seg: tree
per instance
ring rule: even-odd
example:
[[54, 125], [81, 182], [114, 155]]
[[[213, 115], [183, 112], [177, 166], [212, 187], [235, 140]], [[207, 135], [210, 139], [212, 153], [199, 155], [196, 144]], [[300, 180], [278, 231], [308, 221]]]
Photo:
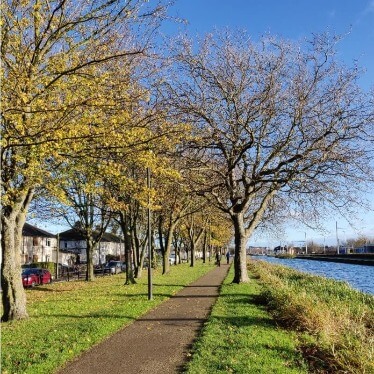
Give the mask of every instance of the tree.
[[183, 218], [189, 215], [193, 209], [191, 202], [192, 197], [184, 181], [182, 175], [178, 178], [158, 178], [157, 189], [157, 201], [160, 207], [159, 211], [157, 212], [158, 236], [162, 256], [163, 270], [163, 274], [167, 274], [169, 271], [169, 258], [173, 242], [174, 234]]
[[130, 284], [135, 283], [135, 278], [140, 278], [145, 255], [146, 248], [148, 241], [146, 222], [145, 215], [145, 210], [142, 203], [147, 194], [145, 182], [145, 167], [137, 167], [126, 159], [127, 172], [126, 179], [122, 178], [112, 180], [109, 186], [114, 202], [112, 206], [113, 218], [120, 225], [125, 240], [126, 284]]
[[277, 199], [287, 201], [295, 216], [309, 209], [321, 210], [326, 207], [337, 208], [353, 204], [359, 190], [364, 190], [372, 180], [373, 174], [368, 151], [371, 147], [367, 141], [371, 135], [373, 112], [367, 97], [355, 83], [359, 73], [357, 68], [348, 68], [338, 63], [334, 57], [336, 38], [330, 40], [326, 34], [314, 36], [310, 42], [300, 45], [271, 37], [264, 37], [257, 44], [245, 33], [223, 32], [215, 36], [209, 35], [201, 42], [196, 52], [190, 41], [182, 39], [176, 47], [175, 60], [177, 75], [164, 84], [165, 98], [173, 106], [175, 115], [181, 120], [194, 125], [200, 139], [190, 142], [190, 151], [196, 155], [189, 163], [195, 167], [199, 193], [230, 217], [235, 233], [234, 283], [249, 281], [246, 266], [246, 243], [269, 209], [277, 205]]
[[198, 246], [203, 238], [203, 235], [206, 230], [207, 225], [209, 220], [205, 217], [203, 217], [202, 213], [198, 214], [199, 213], [191, 213], [184, 221], [184, 223], [188, 237], [189, 241], [191, 254], [190, 263], [191, 267], [195, 266], [196, 250]]
[[75, 170], [71, 173], [68, 182], [63, 188], [65, 196], [68, 205], [63, 210], [62, 214], [69, 225], [82, 235], [86, 242], [86, 258], [87, 262], [86, 281], [92, 281], [94, 277], [93, 255], [101, 240], [112, 218], [110, 206], [110, 197], [105, 187], [105, 183], [100, 180], [95, 172], [96, 168], [88, 167], [81, 171]]
[[[102, 138], [103, 134], [95, 126], [98, 104], [105, 102], [105, 96], [101, 96], [100, 83], [108, 77], [106, 68], [111, 62], [139, 55], [146, 50], [157, 26], [164, 16], [166, 7], [159, 3], [154, 7], [148, 6], [146, 0], [113, 1], [87, 0], [36, 0], [28, 2], [8, 0], [1, 2], [2, 25], [1, 32], [1, 82], [2, 86], [1, 109], [1, 153], [2, 175], [1, 183], [2, 203], [2, 273], [1, 280], [4, 311], [2, 321], [27, 318], [26, 301], [20, 277], [19, 248], [26, 215], [36, 187], [44, 186], [54, 190], [47, 171], [51, 160], [56, 164], [63, 163], [67, 157], [80, 149], [80, 140], [90, 137]], [[107, 110], [111, 103], [106, 103]]]

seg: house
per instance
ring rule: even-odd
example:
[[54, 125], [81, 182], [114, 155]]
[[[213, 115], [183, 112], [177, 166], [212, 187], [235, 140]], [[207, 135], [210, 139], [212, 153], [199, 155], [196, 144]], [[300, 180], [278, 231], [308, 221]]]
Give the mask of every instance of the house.
[[359, 247], [354, 250], [354, 253], [374, 253], [374, 244], [370, 244], [368, 243], [363, 246]]
[[33, 262], [56, 262], [57, 236], [35, 226], [25, 223], [22, 232], [22, 245], [20, 250], [21, 252], [21, 264], [25, 264]]
[[[59, 262], [70, 265], [74, 263], [84, 262], [87, 261], [86, 248], [86, 241], [83, 235], [77, 230], [73, 228], [59, 234], [60, 245], [59, 248], [60, 252], [59, 257]], [[105, 263], [108, 255], [116, 256], [121, 260], [124, 256], [124, 241], [119, 237], [110, 233], [104, 233], [96, 249], [93, 254], [93, 264], [96, 265]]]

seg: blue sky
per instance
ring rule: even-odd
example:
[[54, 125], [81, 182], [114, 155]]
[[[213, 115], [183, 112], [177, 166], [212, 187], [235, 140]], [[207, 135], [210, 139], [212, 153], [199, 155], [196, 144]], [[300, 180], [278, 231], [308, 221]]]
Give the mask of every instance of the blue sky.
[[187, 28], [170, 23], [165, 24], [163, 29], [167, 34], [185, 30], [192, 36], [205, 34], [212, 31], [216, 28], [223, 28], [227, 27], [245, 29], [255, 38], [267, 33], [290, 39], [299, 40], [312, 34], [329, 30], [330, 32], [340, 34], [348, 34], [338, 46], [339, 58], [349, 65], [354, 60], [359, 60], [359, 65], [368, 70], [361, 81], [362, 86], [367, 90], [374, 85], [374, 0], [269, 0], [265, 1], [255, 0], [176, 0], [169, 14], [187, 19]]
[[[366, 70], [359, 82], [364, 90], [368, 90], [374, 86], [374, 0], [270, 0], [266, 1], [254, 0], [177, 0], [172, 8], [170, 14], [184, 18], [189, 22], [186, 26], [174, 24], [170, 22], [163, 26], [163, 31], [168, 35], [180, 32], [188, 33], [192, 37], [212, 32], [216, 28], [220, 29], [224, 28], [245, 29], [255, 39], [266, 33], [289, 39], [299, 40], [310, 37], [312, 33], [318, 33], [328, 31], [334, 34], [345, 35], [344, 39], [337, 45], [338, 58], [346, 64], [351, 65], [356, 60], [360, 66]], [[306, 234], [307, 240], [334, 245], [336, 244], [336, 222], [338, 222], [338, 235], [340, 241], [356, 236], [360, 233], [374, 237], [374, 213], [365, 211], [358, 216], [362, 220], [357, 222], [357, 227], [353, 228], [340, 217], [335, 217], [324, 225], [328, 233], [323, 234], [301, 226], [296, 229], [286, 228], [286, 234], [281, 236], [284, 240], [257, 237], [250, 240], [250, 245], [279, 245], [280, 241], [283, 243], [304, 240]], [[374, 193], [371, 197], [374, 207]]]
[[[162, 27], [162, 31], [167, 35], [174, 35], [180, 32], [186, 32], [192, 37], [214, 31], [214, 28], [231, 28], [246, 29], [255, 39], [266, 33], [270, 33], [285, 38], [299, 40], [309, 36], [313, 33], [328, 31], [339, 34], [347, 34], [343, 41], [338, 45], [338, 57], [350, 66], [355, 59], [366, 71], [359, 83], [366, 91], [374, 86], [374, 0], [229, 0], [176, 0], [174, 5], [170, 10], [170, 15], [177, 16], [188, 21], [186, 26], [172, 22], [166, 22]], [[342, 240], [356, 236], [359, 230], [363, 233], [374, 237], [374, 213], [363, 212], [360, 216], [362, 220], [357, 225], [359, 229], [354, 230], [343, 219], [338, 217], [326, 223], [326, 228], [330, 233], [325, 235], [326, 244], [336, 244], [335, 225], [338, 220], [339, 235]], [[322, 234], [302, 227], [295, 229], [288, 229], [283, 241], [293, 241], [303, 240], [306, 232], [307, 239], [323, 243], [324, 239]], [[250, 244], [267, 245], [279, 245], [279, 240], [272, 240], [265, 238], [251, 239]], [[59, 228], [50, 231], [58, 232]], [[374, 193], [372, 199], [374, 206]]]

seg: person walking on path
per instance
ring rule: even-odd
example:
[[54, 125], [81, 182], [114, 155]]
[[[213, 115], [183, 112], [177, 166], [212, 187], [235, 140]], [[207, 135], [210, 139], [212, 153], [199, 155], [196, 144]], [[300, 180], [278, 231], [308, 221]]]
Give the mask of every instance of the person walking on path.
[[230, 253], [228, 250], [226, 254], [227, 264], [229, 264], [230, 258]]
[[[59, 370], [56, 374], [174, 374], [182, 371], [188, 360], [192, 346], [199, 334], [210, 313], [211, 309], [219, 294], [219, 288], [226, 276], [229, 268], [225, 267], [216, 267], [206, 274], [180, 291], [175, 295], [151, 311], [86, 352]], [[157, 294], [157, 288], [155, 288], [155, 297]]]

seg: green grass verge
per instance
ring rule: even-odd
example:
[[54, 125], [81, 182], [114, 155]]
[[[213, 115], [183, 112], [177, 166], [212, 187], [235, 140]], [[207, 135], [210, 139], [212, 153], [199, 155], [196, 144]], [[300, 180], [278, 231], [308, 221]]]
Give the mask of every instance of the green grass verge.
[[299, 272], [290, 268], [259, 261], [252, 261], [249, 265], [250, 272], [256, 275], [262, 286], [262, 292], [261, 296], [268, 309], [278, 324], [299, 332], [300, 346], [312, 372], [329, 373], [374, 373], [374, 298], [370, 295], [352, 289], [347, 283]]
[[259, 304], [260, 286], [255, 280], [247, 284], [229, 284], [233, 278], [233, 270], [232, 267], [221, 289], [220, 296], [213, 308], [212, 313], [193, 349], [192, 359], [187, 365], [186, 370], [188, 374], [221, 373], [299, 373], [307, 373], [307, 369], [297, 348], [297, 339], [296, 334], [277, 327], [272, 318], [263, 306]]
[[2, 374], [27, 373], [52, 373], [65, 363], [130, 323], [174, 294], [184, 286], [190, 283], [212, 269], [213, 265], [198, 263], [192, 268], [187, 264], [179, 265], [171, 268], [171, 272], [163, 276], [156, 271], [153, 275], [153, 301], [147, 301], [147, 278], [146, 274], [134, 285], [124, 285], [124, 275], [99, 277], [93, 282], [78, 281], [55, 283], [27, 291], [27, 303], [30, 319], [2, 324], [2, 337], [1, 370]]

